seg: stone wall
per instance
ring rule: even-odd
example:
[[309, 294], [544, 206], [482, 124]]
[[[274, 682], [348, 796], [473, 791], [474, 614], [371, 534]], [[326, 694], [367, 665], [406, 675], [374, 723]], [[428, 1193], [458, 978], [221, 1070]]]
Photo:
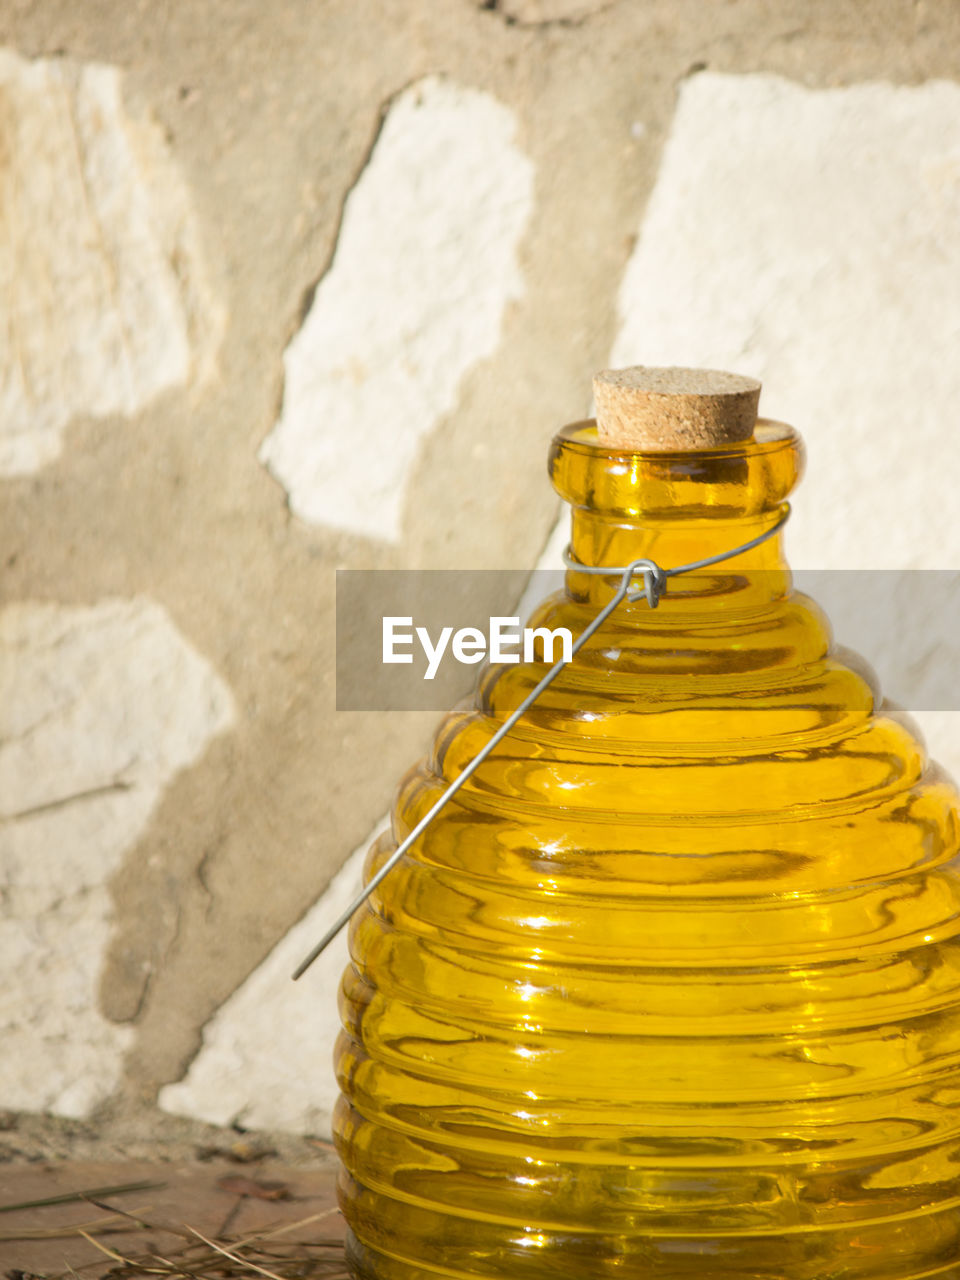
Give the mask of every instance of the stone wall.
[[[960, 565], [960, 461], [952, 416], [960, 395], [960, 9], [948, 0], [732, 0], [397, 0], [210, 0], [176, 4], [0, 0], [0, 261], [7, 320], [0, 328], [0, 484], [3, 490], [0, 743], [1, 1107], [101, 1118], [120, 1108], [299, 1131], [324, 1131], [333, 1094], [329, 1058], [342, 947], [294, 988], [287, 974], [358, 879], [358, 857], [403, 770], [425, 746], [433, 715], [334, 711], [333, 584], [336, 567], [525, 567], [556, 556], [556, 502], [543, 473], [546, 447], [555, 427], [589, 413], [591, 372], [609, 363], [705, 363], [762, 377], [763, 411], [803, 430], [811, 459], [787, 541], [794, 564], [947, 569]], [[935, 754], [960, 772], [960, 724], [947, 710], [923, 719]], [[923, 618], [906, 635], [926, 663], [958, 658], [922, 645]]]

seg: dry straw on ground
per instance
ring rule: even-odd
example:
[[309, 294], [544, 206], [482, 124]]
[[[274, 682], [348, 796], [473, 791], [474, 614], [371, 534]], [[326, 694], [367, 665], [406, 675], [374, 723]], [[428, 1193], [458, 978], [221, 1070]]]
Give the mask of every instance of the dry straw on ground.
[[[20, 1269], [5, 1272], [5, 1280], [129, 1280], [145, 1277], [166, 1277], [170, 1280], [259, 1280], [349, 1280], [340, 1238], [324, 1236], [320, 1225], [338, 1212], [335, 1207], [298, 1220], [236, 1236], [226, 1233], [227, 1222], [216, 1236], [207, 1236], [187, 1224], [149, 1218], [146, 1210], [127, 1212], [81, 1192], [75, 1196], [56, 1197], [59, 1202], [84, 1201], [102, 1211], [101, 1216], [82, 1223], [47, 1229], [22, 1229], [0, 1233], [0, 1240], [84, 1239], [101, 1253], [102, 1258], [55, 1274], [45, 1271], [42, 1277]], [[155, 1237], [175, 1237], [176, 1247], [157, 1248]], [[122, 1252], [108, 1243], [109, 1236], [127, 1236]], [[131, 1250], [129, 1236], [142, 1240], [142, 1246]], [[2, 1206], [9, 1210], [32, 1205]]]

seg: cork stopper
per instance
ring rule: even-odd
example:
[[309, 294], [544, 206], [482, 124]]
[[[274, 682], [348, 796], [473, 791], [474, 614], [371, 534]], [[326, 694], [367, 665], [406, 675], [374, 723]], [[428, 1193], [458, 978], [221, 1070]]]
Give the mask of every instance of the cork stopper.
[[753, 378], [714, 370], [636, 366], [619, 370], [603, 370], [593, 380], [598, 430], [601, 441], [610, 446], [652, 451], [693, 451], [744, 441], [753, 436], [761, 384]]

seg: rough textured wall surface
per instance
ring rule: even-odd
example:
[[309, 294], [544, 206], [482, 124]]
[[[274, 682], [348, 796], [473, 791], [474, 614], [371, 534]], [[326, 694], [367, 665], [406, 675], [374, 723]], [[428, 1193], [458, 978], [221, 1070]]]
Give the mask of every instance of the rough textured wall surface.
[[[459, 0], [134, 3], [0, 0], [0, 272], [8, 309], [0, 334], [2, 541], [0, 772], [0, 962], [13, 977], [0, 997], [0, 1020], [17, 1052], [0, 1062], [0, 1106], [163, 1125], [163, 1109], [212, 1121], [319, 1130], [326, 1124], [336, 956], [297, 988], [287, 985], [288, 962], [348, 889], [352, 866], [321, 894], [384, 812], [398, 776], [424, 746], [433, 716], [334, 712], [333, 572], [336, 567], [527, 567], [539, 558], [558, 513], [543, 467], [552, 430], [588, 412], [590, 373], [609, 362], [711, 362], [764, 377], [764, 410], [803, 429], [813, 455], [789, 545], [802, 562], [954, 567], [957, 464], [949, 409], [960, 393], [957, 85], [960, 9], [948, 0], [795, 0], [704, 5], [700, 0]], [[960, 733], [947, 715], [929, 725], [939, 756], [960, 763]]]

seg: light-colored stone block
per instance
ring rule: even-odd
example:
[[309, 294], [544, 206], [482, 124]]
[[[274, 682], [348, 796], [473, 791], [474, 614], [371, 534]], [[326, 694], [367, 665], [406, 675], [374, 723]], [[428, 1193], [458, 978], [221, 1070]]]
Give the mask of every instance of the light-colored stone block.
[[369, 161], [346, 203], [334, 261], [318, 287], [308, 316], [286, 350], [284, 399], [279, 421], [260, 449], [260, 458], [287, 489], [292, 510], [305, 520], [387, 540], [399, 539], [406, 484], [420, 443], [454, 407], [463, 375], [497, 349], [505, 307], [523, 291], [516, 251], [533, 206], [532, 165], [515, 143], [515, 117], [490, 95], [431, 76], [406, 90], [392, 103]]
[[219, 1124], [241, 1121], [246, 1126], [326, 1134], [338, 1092], [333, 1070], [333, 1049], [340, 1028], [335, 997], [348, 958], [346, 930], [342, 931], [296, 985], [290, 974], [361, 887], [363, 861], [369, 844], [386, 825], [386, 818], [351, 856], [317, 903], [217, 1013], [204, 1030], [203, 1046], [183, 1081], [164, 1087], [158, 1099], [163, 1110]]
[[131, 117], [123, 107], [120, 72], [114, 67], [58, 59], [27, 60], [10, 50], [0, 50], [0, 92], [3, 102], [3, 152], [0, 179], [0, 289], [4, 302], [4, 323], [0, 328], [0, 476], [33, 472], [59, 455], [63, 430], [73, 417], [136, 413], [161, 392], [201, 378], [209, 368], [220, 336], [222, 317], [208, 286], [189, 196], [158, 125]]
[[942, 81], [908, 87], [877, 83], [814, 91], [774, 76], [699, 74], [684, 82], [658, 176], [619, 295], [620, 325], [611, 364], [691, 364], [743, 372], [762, 379], [761, 413], [795, 424], [808, 442], [808, 469], [787, 537], [793, 562], [807, 567], [952, 567], [960, 562], [960, 521], [956, 520], [960, 465], [953, 424], [960, 395], [960, 360], [955, 359], [960, 313], [960, 86]]
[[108, 601], [85, 608], [36, 603], [13, 604], [0, 613], [0, 965], [4, 978], [0, 988], [0, 1106], [85, 1116], [115, 1088], [133, 1030], [107, 1022], [97, 1009], [98, 977], [111, 929], [110, 879], [146, 826], [162, 792], [177, 771], [196, 761], [211, 738], [229, 726], [234, 716], [231, 695], [206, 662], [183, 639], [160, 606], [146, 599]]

